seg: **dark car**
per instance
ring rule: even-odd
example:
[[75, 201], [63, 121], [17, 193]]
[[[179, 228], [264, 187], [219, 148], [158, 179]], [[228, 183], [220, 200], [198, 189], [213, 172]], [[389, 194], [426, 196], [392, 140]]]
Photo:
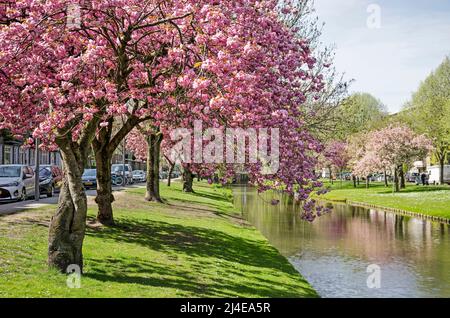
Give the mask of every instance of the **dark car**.
[[82, 181], [85, 188], [85, 189], [96, 188], [97, 186], [97, 178], [96, 180], [97, 174], [97, 170], [95, 169], [87, 169], [84, 172], [83, 176], [82, 174]]
[[40, 193], [41, 195], [45, 195], [50, 198], [51, 197], [53, 197], [55, 188], [54, 185], [54, 180], [51, 168], [45, 167], [41, 168], [40, 167], [39, 176], [39, 183]]
[[61, 188], [63, 180], [63, 173], [62, 169], [58, 166], [54, 165], [42, 165], [39, 167], [48, 169], [52, 172], [54, 190], [58, 193]]

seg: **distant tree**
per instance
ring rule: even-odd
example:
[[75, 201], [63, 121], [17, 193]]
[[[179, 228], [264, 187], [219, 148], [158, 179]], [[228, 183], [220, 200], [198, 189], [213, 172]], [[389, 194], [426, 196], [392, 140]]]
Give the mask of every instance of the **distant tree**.
[[355, 189], [357, 187], [357, 183], [359, 183], [359, 178], [361, 173], [355, 173], [358, 165], [365, 155], [366, 149], [367, 133], [363, 132], [364, 133], [360, 133], [354, 134], [348, 137], [347, 142], [347, 152], [349, 159], [348, 165], [352, 172], [352, 177]]
[[441, 65], [433, 72], [428, 77], [420, 86], [418, 90], [413, 96], [412, 101], [405, 106], [403, 116], [416, 131], [426, 134], [432, 140], [435, 151], [434, 154], [438, 161], [440, 166], [440, 184], [444, 183], [444, 166], [449, 153], [450, 143], [450, 59], [448, 56]]
[[433, 149], [431, 141], [423, 135], [416, 134], [410, 127], [404, 126], [392, 126], [371, 132], [367, 136], [365, 151], [363, 156], [357, 162], [354, 168], [354, 173], [361, 176], [367, 176], [372, 173], [384, 171], [387, 168], [391, 169], [394, 176], [394, 180], [395, 192], [400, 192], [400, 186], [399, 177], [403, 170], [403, 164], [409, 164], [413, 161], [424, 157]]
[[320, 162], [322, 166], [328, 169], [330, 174], [330, 181], [333, 182], [332, 175], [333, 170], [339, 173], [341, 177], [342, 182], [342, 173], [348, 166], [350, 159], [349, 155], [347, 151], [347, 143], [340, 141], [331, 141], [326, 145], [321, 158]]
[[290, 0], [288, 1], [279, 1], [279, 6], [288, 5], [292, 10], [283, 11], [282, 19], [287, 26], [300, 38], [305, 40], [308, 44], [315, 62], [313, 73], [320, 77], [324, 84], [323, 89], [306, 97], [304, 105], [304, 121], [307, 128], [316, 136], [322, 140], [329, 140], [335, 138], [335, 133], [341, 121], [339, 108], [341, 104], [348, 96], [348, 89], [353, 81], [346, 81], [343, 74], [338, 72], [334, 65], [335, 53], [335, 49], [333, 45], [327, 46], [323, 44], [322, 38], [324, 23], [320, 22], [315, 7], [314, 0], [310, 0], [294, 1]]
[[345, 100], [344, 100], [339, 109], [340, 115], [340, 124], [338, 128], [338, 134], [344, 139], [353, 134], [368, 131], [374, 128], [387, 117], [387, 113], [385, 105], [379, 100], [367, 93], [355, 93]]

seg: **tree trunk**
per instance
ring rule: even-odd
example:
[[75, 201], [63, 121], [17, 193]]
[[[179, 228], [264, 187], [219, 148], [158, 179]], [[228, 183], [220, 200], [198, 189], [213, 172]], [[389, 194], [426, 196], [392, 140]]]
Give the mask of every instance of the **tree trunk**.
[[162, 134], [152, 134], [147, 137], [148, 154], [147, 152], [147, 174], [146, 193], [145, 200], [149, 201], [162, 202], [160, 195], [159, 186], [159, 179], [160, 157], [160, 148], [162, 140]]
[[357, 186], [361, 185], [360, 184], [360, 179], [358, 175], [357, 180]]
[[173, 163], [169, 163], [170, 165], [168, 176], [167, 185], [169, 188], [171, 185], [172, 176], [175, 166], [175, 164]]
[[356, 176], [352, 176], [353, 184], [354, 188], [357, 188], [357, 185]]
[[112, 204], [114, 201], [114, 197], [112, 193], [112, 187], [111, 166], [113, 154], [119, 146], [121, 142], [125, 139], [129, 132], [139, 124], [140, 119], [131, 116], [122, 126], [118, 132], [113, 136], [114, 117], [109, 119], [107, 128], [98, 126], [98, 132], [92, 140], [92, 144], [95, 154], [97, 169], [97, 195], [95, 200], [98, 206], [97, 220], [104, 225], [113, 225], [114, 223]]
[[368, 175], [366, 178], [366, 188], [368, 189], [370, 186], [370, 180]]
[[332, 173], [332, 169], [333, 168], [329, 167], [330, 181], [333, 186], [334, 183]]
[[446, 156], [442, 155], [439, 160], [439, 166], [440, 164], [439, 173], [439, 179], [440, 185], [443, 185], [444, 183], [444, 179], [445, 161], [445, 157]]
[[[97, 195], [94, 201], [97, 203], [98, 207], [97, 219], [101, 224], [109, 226], [114, 225], [114, 222], [112, 204], [115, 199], [112, 192], [112, 181], [111, 170], [112, 154], [104, 146], [104, 144], [101, 144], [94, 143], [93, 148], [94, 148], [95, 156], [97, 167]], [[101, 149], [97, 148], [98, 145], [101, 145]]]
[[387, 173], [385, 169], [384, 174], [384, 179], [385, 187], [389, 187], [388, 181], [387, 178]]
[[77, 265], [82, 272], [83, 266], [82, 246], [85, 234], [87, 207], [87, 198], [84, 191], [81, 177], [84, 171], [84, 167], [87, 157], [87, 153], [83, 155], [83, 150], [74, 142], [67, 140], [57, 142], [61, 150], [61, 154], [63, 162], [64, 175], [64, 179], [60, 194], [58, 207], [55, 215], [52, 217], [49, 228], [48, 249], [48, 263], [49, 267], [55, 268], [65, 273], [69, 265]]
[[394, 192], [398, 193], [399, 192], [400, 192], [399, 178], [398, 173], [398, 169], [397, 166], [394, 170]]
[[193, 176], [192, 172], [189, 168], [185, 167], [183, 173], [183, 192], [192, 193], [194, 192], [193, 187]]
[[403, 168], [402, 166], [399, 166], [399, 173], [400, 183], [400, 187], [401, 189], [405, 189], [406, 187], [405, 177], [404, 173]]

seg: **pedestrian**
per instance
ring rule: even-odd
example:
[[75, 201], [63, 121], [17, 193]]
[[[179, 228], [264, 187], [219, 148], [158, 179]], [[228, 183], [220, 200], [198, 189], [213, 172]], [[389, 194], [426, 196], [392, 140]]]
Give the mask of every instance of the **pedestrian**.
[[425, 186], [426, 184], [426, 180], [427, 178], [425, 173], [422, 173], [421, 177], [422, 185]]

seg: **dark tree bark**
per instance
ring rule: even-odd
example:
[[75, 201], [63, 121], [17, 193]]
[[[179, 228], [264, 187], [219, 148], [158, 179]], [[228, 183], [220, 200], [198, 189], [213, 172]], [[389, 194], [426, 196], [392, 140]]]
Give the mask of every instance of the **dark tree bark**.
[[[112, 154], [108, 146], [110, 142], [112, 129], [102, 129], [93, 143], [93, 149], [94, 151], [97, 169], [97, 194], [95, 201], [98, 206], [97, 221], [105, 225], [110, 226], [114, 225], [112, 204], [115, 200], [112, 190], [112, 176], [111, 172]], [[111, 126], [112, 128], [112, 121]]]
[[353, 184], [354, 188], [357, 188], [357, 183], [356, 176], [352, 176]]
[[171, 185], [172, 176], [175, 166], [175, 162], [172, 162], [169, 158], [169, 157], [165, 155], [166, 156], [164, 156], [166, 160], [169, 165], [169, 171], [168, 175], [167, 186], [170, 187]]
[[97, 183], [98, 181], [97, 190], [97, 195], [94, 201], [98, 204], [98, 209], [97, 220], [101, 223], [109, 226], [114, 224], [112, 204], [115, 200], [112, 190], [111, 160], [110, 156], [106, 156], [102, 153], [96, 153], [97, 167]]
[[368, 175], [366, 178], [366, 188], [368, 189], [370, 186], [370, 178]]
[[444, 151], [440, 151], [440, 152], [438, 155], [440, 169], [439, 167], [439, 181], [440, 185], [443, 185], [444, 183], [444, 178], [445, 162], [445, 158], [447, 150], [447, 147]]
[[147, 174], [148, 172], [146, 187], [146, 193], [145, 200], [149, 201], [162, 202], [161, 195], [160, 197], [159, 182], [160, 156], [160, 151], [161, 143], [163, 139], [162, 134], [158, 133], [156, 134], [152, 134], [147, 137], [148, 152], [147, 157]]
[[82, 182], [82, 175], [84, 171], [84, 167], [87, 161], [90, 145], [94, 136], [97, 123], [96, 119], [86, 126], [82, 133], [78, 142], [73, 142], [70, 132], [70, 128], [59, 131], [59, 136], [55, 140], [60, 149], [63, 165], [64, 179], [60, 194], [58, 208], [51, 220], [49, 228], [48, 247], [48, 263], [49, 267], [58, 269], [62, 272], [66, 271], [69, 265], [78, 265], [82, 271], [83, 263], [82, 247], [85, 234], [87, 211], [87, 199]]
[[185, 167], [183, 173], [183, 192], [189, 193], [193, 193], [194, 192], [193, 187], [193, 174], [189, 167]]
[[399, 177], [398, 168], [397, 166], [394, 170], [394, 192], [400, 192], [400, 186]]
[[114, 225], [112, 204], [115, 199], [112, 190], [111, 166], [113, 154], [125, 138], [143, 119], [132, 116], [124, 123], [119, 131], [113, 135], [113, 127], [114, 119], [109, 119], [107, 127], [99, 127], [99, 132], [92, 142], [96, 160], [97, 168], [97, 195], [95, 200], [98, 206], [97, 221], [106, 226]]
[[387, 176], [387, 173], [385, 169], [384, 174], [384, 179], [385, 187], [389, 187]]
[[405, 189], [406, 187], [405, 175], [403, 169], [403, 167], [401, 166], [398, 167], [399, 171], [400, 187], [401, 189]]

